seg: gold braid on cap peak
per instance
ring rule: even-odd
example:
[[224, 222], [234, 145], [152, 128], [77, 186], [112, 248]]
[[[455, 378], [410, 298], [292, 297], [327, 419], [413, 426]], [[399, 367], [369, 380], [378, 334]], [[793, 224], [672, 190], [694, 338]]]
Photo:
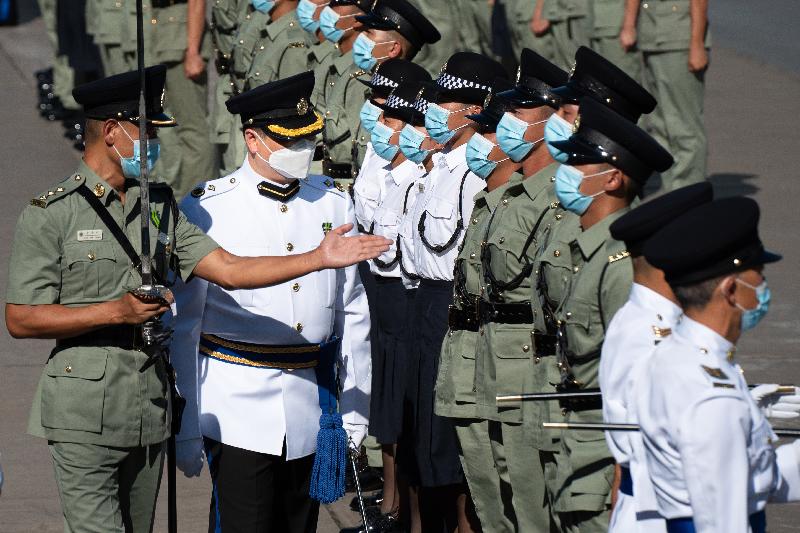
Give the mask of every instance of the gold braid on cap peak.
[[322, 116], [318, 113], [314, 112], [316, 119], [312, 124], [299, 128], [286, 128], [273, 124], [266, 126], [267, 130], [273, 133], [289, 137], [308, 135], [309, 134], [318, 132], [322, 128], [323, 124]]

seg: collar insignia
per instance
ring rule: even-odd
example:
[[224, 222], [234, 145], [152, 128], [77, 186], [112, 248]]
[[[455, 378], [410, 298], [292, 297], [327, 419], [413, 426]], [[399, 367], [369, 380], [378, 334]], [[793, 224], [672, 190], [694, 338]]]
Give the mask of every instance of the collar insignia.
[[322, 229], [324, 234], [326, 234], [332, 230], [334, 225], [330, 222], [323, 222], [322, 225]]
[[654, 334], [657, 339], [661, 339], [670, 335], [671, 333], [671, 328], [660, 328], [656, 326], [652, 326], [652, 330]]
[[263, 196], [276, 200], [284, 202], [287, 201], [293, 197], [299, 192], [300, 188], [299, 180], [294, 180], [291, 184], [286, 187], [281, 187], [276, 184], [265, 180], [258, 184], [257, 187], [258, 192]]
[[105, 193], [105, 188], [102, 184], [98, 183], [94, 186], [93, 191], [94, 195], [99, 198], [102, 197]]
[[492, 93], [490, 90], [487, 94], [483, 103], [483, 107], [484, 109], [488, 108], [490, 102], [492, 98]]
[[579, 113], [576, 117], [575, 121], [572, 128], [572, 133], [576, 133], [578, 130], [580, 126], [581, 119], [581, 115]]
[[728, 376], [720, 369], [706, 366], [701, 364], [701, 368], [708, 374], [712, 377], [716, 379], [720, 379], [727, 380]]

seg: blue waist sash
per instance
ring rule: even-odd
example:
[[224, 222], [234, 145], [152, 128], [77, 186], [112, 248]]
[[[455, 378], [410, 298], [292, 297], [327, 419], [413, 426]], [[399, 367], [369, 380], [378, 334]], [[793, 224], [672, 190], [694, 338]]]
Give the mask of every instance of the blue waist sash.
[[199, 351], [206, 356], [228, 363], [259, 368], [287, 369], [314, 368], [318, 390], [318, 400], [321, 411], [320, 428], [317, 438], [317, 447], [310, 486], [309, 495], [323, 503], [332, 503], [345, 494], [345, 470], [347, 462], [348, 439], [338, 409], [338, 394], [336, 364], [340, 338], [334, 337], [324, 343], [289, 345], [264, 345], [226, 340], [215, 335], [201, 334]]
[[[666, 519], [667, 533], [696, 533], [692, 517], [686, 517], [682, 518]], [[749, 516], [749, 522], [752, 532], [753, 533], [766, 533], [766, 513], [762, 510]]]
[[621, 479], [619, 488], [620, 492], [629, 496], [633, 496], [633, 483], [630, 470], [628, 467], [621, 466]]

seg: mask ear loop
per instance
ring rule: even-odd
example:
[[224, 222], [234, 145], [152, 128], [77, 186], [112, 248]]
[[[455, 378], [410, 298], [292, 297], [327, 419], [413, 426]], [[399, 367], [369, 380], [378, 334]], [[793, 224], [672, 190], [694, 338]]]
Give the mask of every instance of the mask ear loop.
[[[275, 152], [269, 148], [269, 147], [261, 137], [260, 135], [254, 132], [254, 134], [261, 143], [270, 153], [271, 154]], [[262, 156], [258, 151], [254, 154], [265, 163], [269, 165], [270, 164], [268, 160], [269, 159]]]
[[[119, 121], [114, 121], [117, 125], [123, 132], [128, 139], [134, 144], [136, 144], [134, 140], [127, 132], [124, 128]], [[122, 156], [114, 144], [112, 147], [115, 151], [118, 156], [119, 156], [120, 160], [125, 159], [129, 159]], [[131, 157], [131, 158], [135, 157], [135, 150], [133, 147], [132, 149], [134, 152]]]
[[[389, 40], [391, 41], [386, 41], [379, 43], [375, 43], [375, 47], [374, 45], [373, 50], [374, 52], [374, 48], [382, 44], [395, 43], [398, 41], [394, 40]], [[377, 61], [391, 57], [388, 55], [383, 55], [385, 56], [373, 57]]]

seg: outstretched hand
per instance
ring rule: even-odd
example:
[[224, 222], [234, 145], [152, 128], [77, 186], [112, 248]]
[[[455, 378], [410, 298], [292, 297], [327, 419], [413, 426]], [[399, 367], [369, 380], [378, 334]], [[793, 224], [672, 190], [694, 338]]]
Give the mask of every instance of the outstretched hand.
[[321, 259], [321, 268], [341, 268], [356, 264], [367, 259], [373, 259], [389, 249], [392, 241], [380, 236], [365, 235], [345, 236], [353, 227], [353, 223], [348, 223], [329, 231], [317, 249]]

